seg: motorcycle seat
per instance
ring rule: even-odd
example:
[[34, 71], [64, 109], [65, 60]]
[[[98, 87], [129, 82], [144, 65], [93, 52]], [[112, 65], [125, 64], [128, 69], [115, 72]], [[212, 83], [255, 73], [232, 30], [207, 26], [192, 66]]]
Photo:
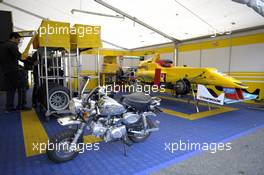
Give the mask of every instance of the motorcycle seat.
[[141, 110], [146, 110], [146, 109], [151, 102], [151, 96], [147, 95], [143, 93], [136, 92], [131, 94], [122, 96], [124, 97], [123, 102], [124, 103], [137, 109], [138, 110], [143, 111]]

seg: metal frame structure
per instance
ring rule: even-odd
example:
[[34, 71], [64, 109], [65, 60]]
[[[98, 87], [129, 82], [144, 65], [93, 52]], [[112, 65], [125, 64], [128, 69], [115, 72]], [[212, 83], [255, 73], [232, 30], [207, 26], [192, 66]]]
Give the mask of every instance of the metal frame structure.
[[108, 17], [115, 18], [124, 19], [124, 17], [119, 15], [113, 15], [101, 13], [89, 11], [86, 11], [78, 9], [72, 9], [71, 12], [72, 14], [76, 12], [90, 14], [91, 15], [95, 15], [99, 16]]
[[[196, 97], [196, 96], [193, 86], [197, 87], [197, 84], [196, 84], [192, 86], [191, 89], [191, 95], [193, 98], [194, 103], [196, 110], [197, 113], [201, 112], [200, 111], [199, 106], [199, 102], [200, 102]], [[211, 111], [211, 106], [209, 102], [204, 102], [207, 104], [208, 110], [209, 111]], [[188, 104], [190, 104], [191, 99], [188, 99]]]
[[[60, 110], [51, 110], [50, 104], [49, 91], [49, 82], [52, 81], [58, 83], [63, 80], [63, 86], [66, 87], [69, 83], [69, 90], [70, 92], [69, 97], [70, 101], [73, 96], [73, 92], [77, 92], [78, 96], [81, 97], [81, 83], [80, 78], [82, 78], [80, 75], [82, 62], [82, 58], [79, 51], [79, 48], [76, 48], [76, 51], [71, 51], [67, 52], [66, 50], [59, 50], [55, 48], [42, 47], [38, 49], [37, 59], [39, 63], [38, 66], [38, 75], [39, 81], [38, 88], [45, 85], [46, 99], [46, 106], [43, 104], [40, 106], [46, 111], [45, 114], [47, 121], [51, 115], [62, 114], [66, 114], [70, 112], [68, 109]], [[98, 49], [96, 65], [97, 71], [98, 76], [94, 76], [93, 78], [98, 78], [98, 84], [100, 81], [100, 73], [99, 69], [100, 53], [99, 49]], [[78, 79], [77, 80], [77, 91], [73, 90], [72, 83], [74, 78]], [[52, 66], [48, 67], [48, 59], [52, 59]], [[52, 69], [52, 75], [48, 75], [48, 69]], [[60, 68], [64, 71], [64, 75], [60, 75]], [[71, 64], [74, 58], [76, 65]], [[39, 57], [39, 52], [41, 52], [41, 57]], [[76, 71], [74, 70], [76, 67]]]
[[[63, 81], [63, 86], [65, 87], [67, 83], [66, 69], [65, 58], [69, 60], [70, 58], [70, 53], [68, 59], [66, 56], [64, 59], [64, 55], [63, 52], [65, 51], [61, 51], [54, 49], [51, 51], [46, 50], [51, 48], [43, 47], [42, 47], [38, 49], [38, 60], [39, 64], [38, 65], [38, 74], [39, 82], [38, 87], [44, 86], [45, 84], [46, 100], [46, 106], [43, 104], [41, 104], [41, 107], [46, 111], [45, 114], [46, 119], [49, 119], [49, 116], [56, 114], [69, 113], [69, 111], [68, 110], [58, 111], [53, 111], [50, 109], [49, 88], [49, 81], [57, 82], [58, 84], [62, 79]], [[49, 58], [52, 62], [52, 66], [48, 67], [48, 55], [53, 57]], [[60, 76], [59, 71], [61, 68], [64, 72], [64, 76]], [[48, 69], [52, 69], [52, 74], [50, 77], [48, 74]], [[41, 57], [39, 57], [39, 52], [41, 52]], [[72, 94], [72, 90], [70, 88], [70, 94], [71, 94]], [[71, 95], [70, 95], [69, 99], [70, 101], [71, 96]], [[60, 56], [58, 55], [61, 54]]]

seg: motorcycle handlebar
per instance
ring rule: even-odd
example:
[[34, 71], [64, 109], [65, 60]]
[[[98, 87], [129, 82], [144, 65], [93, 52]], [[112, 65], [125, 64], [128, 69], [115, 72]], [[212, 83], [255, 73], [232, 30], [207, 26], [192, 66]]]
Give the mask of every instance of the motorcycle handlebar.
[[81, 91], [81, 94], [83, 94], [85, 90], [88, 85], [91, 78], [91, 76], [85, 76], [82, 78], [86, 81], [84, 86]]

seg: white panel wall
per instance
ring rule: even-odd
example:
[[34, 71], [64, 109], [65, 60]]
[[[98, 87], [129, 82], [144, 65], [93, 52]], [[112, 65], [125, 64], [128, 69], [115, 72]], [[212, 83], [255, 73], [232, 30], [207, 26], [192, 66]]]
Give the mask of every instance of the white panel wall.
[[[82, 55], [82, 61], [81, 66], [82, 64], [82, 70], [84, 70], [95, 71], [96, 69], [96, 65], [97, 55]], [[103, 58], [104, 57], [100, 56], [99, 68], [101, 71], [102, 66]]]
[[232, 54], [231, 52], [232, 57], [231, 62], [231, 72], [264, 72], [264, 44], [250, 44], [252, 45], [234, 46], [232, 49]]
[[163, 59], [167, 59], [168, 61], [168, 59], [172, 61], [174, 61], [174, 54], [172, 53], [162, 53], [161, 55], [160, 53], [160, 58]]
[[123, 61], [123, 65], [121, 66], [126, 67], [137, 67], [138, 66], [140, 61], [138, 60], [140, 59], [124, 59]]
[[[161, 53], [160, 56], [161, 59], [168, 59], [174, 61], [174, 53]], [[152, 58], [156, 55], [154, 54], [150, 55], [148, 55], [144, 56], [145, 60]]]
[[197, 51], [183, 52], [179, 52], [178, 64], [179, 66], [186, 65], [190, 67], [200, 67], [200, 52], [199, 50]]
[[[178, 66], [186, 65], [192, 67], [214, 67], [218, 69], [223, 72], [229, 72], [230, 47], [224, 48], [210, 49], [199, 51], [201, 50], [183, 52], [179, 52], [178, 57]], [[264, 72], [264, 44], [250, 44], [252, 45], [233, 46], [231, 52], [231, 57], [230, 72]], [[87, 70], [96, 71], [96, 63], [97, 55], [82, 55], [82, 69]], [[135, 67], [139, 65], [139, 59], [124, 59], [123, 66], [128, 67]], [[173, 61], [174, 53], [168, 53], [166, 54], [161, 54], [161, 59], [169, 59]], [[100, 58], [100, 63], [99, 67], [102, 68], [103, 57]], [[153, 55], [144, 56], [146, 60], [154, 56]]]
[[202, 50], [201, 55], [201, 67], [212, 67], [216, 68], [222, 72], [228, 72], [229, 70], [229, 63], [230, 53], [230, 49], [229, 47], [227, 48], [220, 48], [214, 49]]
[[131, 59], [124, 59], [122, 63], [122, 66], [125, 67], [130, 67], [132, 63], [131, 64]]
[[178, 65], [184, 65], [195, 67], [213, 67], [223, 72], [229, 72], [264, 72], [264, 44], [256, 44], [237, 46], [233, 46], [230, 51], [230, 47], [222, 48], [193, 51], [179, 52]]
[[144, 56], [144, 60], [150, 59], [156, 55], [153, 54], [151, 55], [146, 55]]
[[[82, 55], [82, 70], [84, 70], [95, 71], [96, 69], [96, 65], [97, 55]], [[126, 67], [137, 67], [139, 64], [139, 59], [124, 59], [122, 64], [124, 64], [121, 66]], [[100, 60], [99, 67], [100, 71], [102, 69], [103, 57], [104, 56], [100, 56]], [[119, 62], [118, 63], [119, 65]]]
[[131, 59], [131, 64], [133, 67], [137, 67], [139, 65], [140, 61], [139, 59], [133, 59], [132, 61]]

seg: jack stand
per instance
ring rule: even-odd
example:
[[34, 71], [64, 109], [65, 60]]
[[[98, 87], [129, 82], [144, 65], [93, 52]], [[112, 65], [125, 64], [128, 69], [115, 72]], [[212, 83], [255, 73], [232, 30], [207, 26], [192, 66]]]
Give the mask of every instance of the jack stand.
[[207, 102], [208, 106], [208, 110], [210, 111], [211, 110], [211, 106], [209, 102]]
[[192, 87], [191, 91], [192, 91], [193, 100], [194, 100], [197, 113], [199, 112], [199, 108], [198, 105], [199, 101], [195, 98], [195, 93]]

